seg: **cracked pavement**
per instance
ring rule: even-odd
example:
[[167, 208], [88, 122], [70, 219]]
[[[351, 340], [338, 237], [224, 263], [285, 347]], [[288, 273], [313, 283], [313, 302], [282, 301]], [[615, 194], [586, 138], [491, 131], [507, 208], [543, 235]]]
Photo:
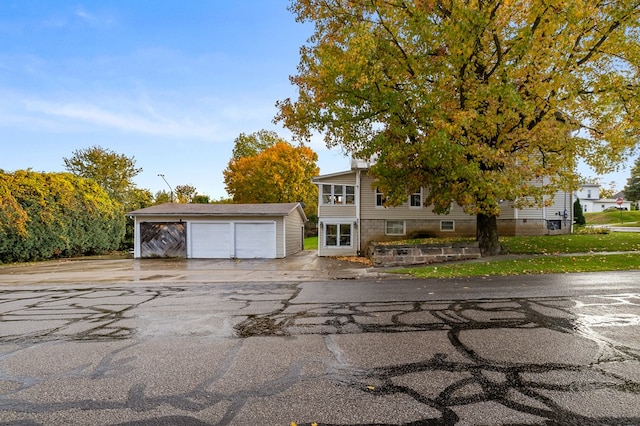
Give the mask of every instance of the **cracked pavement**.
[[185, 425], [311, 424], [328, 425], [534, 424], [561, 425], [640, 424], [640, 272], [625, 272], [474, 280], [433, 280], [379, 279], [241, 282], [143, 282], [0, 286], [0, 422], [4, 424]]

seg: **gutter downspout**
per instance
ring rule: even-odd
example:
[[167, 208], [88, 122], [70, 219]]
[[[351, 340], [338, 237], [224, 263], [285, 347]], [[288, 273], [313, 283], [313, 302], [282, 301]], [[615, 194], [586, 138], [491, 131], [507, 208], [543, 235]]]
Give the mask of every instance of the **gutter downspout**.
[[360, 216], [361, 205], [360, 198], [361, 190], [360, 192], [361, 180], [361, 170], [357, 168], [356, 175], [356, 186], [355, 190], [356, 200], [355, 199], [356, 207], [356, 222], [358, 243], [358, 247], [357, 254], [362, 256], [361, 243], [361, 231]]

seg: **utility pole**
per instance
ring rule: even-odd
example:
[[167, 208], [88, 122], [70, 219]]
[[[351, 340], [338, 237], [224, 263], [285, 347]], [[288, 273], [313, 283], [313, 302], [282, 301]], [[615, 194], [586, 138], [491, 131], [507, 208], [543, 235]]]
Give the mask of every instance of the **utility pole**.
[[169, 188], [170, 190], [170, 202], [174, 203], [173, 202], [173, 190], [171, 186], [169, 184], [165, 178], [164, 174], [158, 174], [158, 176], [162, 178]]

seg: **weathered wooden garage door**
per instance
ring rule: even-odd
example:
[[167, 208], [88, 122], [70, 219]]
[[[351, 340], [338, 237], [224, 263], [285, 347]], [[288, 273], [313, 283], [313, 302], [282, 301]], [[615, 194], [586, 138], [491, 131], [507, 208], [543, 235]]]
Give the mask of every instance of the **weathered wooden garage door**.
[[231, 249], [231, 225], [229, 222], [209, 223], [199, 223], [195, 222], [190, 224], [190, 258], [229, 258], [232, 256]]
[[186, 257], [186, 232], [185, 223], [179, 222], [142, 222], [140, 225], [140, 256], [144, 258], [159, 257]]
[[235, 257], [240, 258], [276, 258], [276, 234], [275, 223], [249, 223], [235, 222]]

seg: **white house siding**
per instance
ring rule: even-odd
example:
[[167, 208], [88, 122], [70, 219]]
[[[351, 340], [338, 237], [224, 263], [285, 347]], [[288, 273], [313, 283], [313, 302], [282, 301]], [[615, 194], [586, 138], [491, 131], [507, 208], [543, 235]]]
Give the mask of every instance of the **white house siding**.
[[581, 200], [583, 211], [585, 213], [601, 212], [607, 209], [612, 208], [620, 208], [623, 210], [631, 210], [631, 201], [625, 201], [619, 206], [616, 199], [600, 199], [598, 200]]
[[575, 194], [580, 200], [596, 200], [600, 199], [600, 184], [581, 184]]

